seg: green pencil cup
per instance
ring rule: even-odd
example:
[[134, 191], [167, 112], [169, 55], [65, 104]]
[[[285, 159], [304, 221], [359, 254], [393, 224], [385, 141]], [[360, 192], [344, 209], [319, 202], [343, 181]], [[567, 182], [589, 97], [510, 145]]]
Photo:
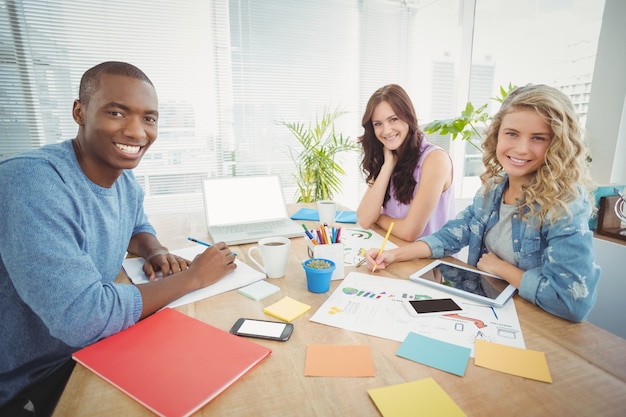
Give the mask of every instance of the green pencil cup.
[[320, 258], [311, 258], [303, 262], [303, 267], [305, 271], [307, 282], [307, 286], [308, 290], [314, 293], [324, 293], [329, 291], [331, 279], [336, 266], [332, 260]]

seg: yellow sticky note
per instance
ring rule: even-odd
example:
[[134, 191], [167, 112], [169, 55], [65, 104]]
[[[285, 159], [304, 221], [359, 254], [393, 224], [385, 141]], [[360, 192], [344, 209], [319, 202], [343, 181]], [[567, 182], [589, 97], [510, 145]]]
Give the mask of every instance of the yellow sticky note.
[[531, 379], [552, 383], [551, 376], [544, 353], [539, 351], [530, 350], [498, 344], [478, 339], [475, 342], [475, 365]]
[[323, 376], [346, 377], [366, 377], [375, 376], [374, 364], [373, 363], [370, 346], [364, 345], [308, 345], [305, 366], [305, 376]]
[[413, 417], [417, 415], [421, 416], [438, 417], [462, 417], [467, 415], [460, 408], [437, 383], [432, 377], [419, 380], [380, 388], [369, 389], [368, 393], [374, 402], [383, 417]]
[[300, 302], [287, 296], [286, 296], [277, 302], [265, 308], [264, 312], [285, 321], [289, 322], [308, 311], [312, 307], [308, 305]]

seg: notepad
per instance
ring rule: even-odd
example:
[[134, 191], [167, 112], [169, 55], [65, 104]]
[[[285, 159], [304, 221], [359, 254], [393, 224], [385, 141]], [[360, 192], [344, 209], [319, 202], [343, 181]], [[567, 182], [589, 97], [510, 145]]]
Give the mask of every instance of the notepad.
[[274, 294], [280, 291], [280, 287], [279, 287], [264, 280], [261, 280], [249, 285], [239, 289], [238, 291], [242, 294], [254, 300], [258, 301], [269, 296]]
[[264, 313], [271, 315], [284, 321], [290, 322], [296, 318], [309, 310], [311, 306], [300, 302], [285, 295], [285, 297], [264, 309]]
[[271, 350], [247, 339], [236, 336], [169, 308], [165, 308], [125, 330], [73, 353], [74, 359], [158, 415], [171, 417], [188, 416], [195, 412], [229, 387], [257, 364], [270, 355]]
[[383, 417], [411, 417], [418, 416], [441, 417], [462, 417], [466, 415], [463, 411], [436, 382], [433, 378], [426, 378], [420, 380], [368, 390], [368, 393]]
[[[244, 262], [236, 258], [235, 262], [237, 266], [235, 270], [213, 284], [203, 288], [190, 292], [167, 305], [167, 307], [175, 307], [191, 303], [209, 297], [239, 288], [265, 278], [265, 274], [256, 270]], [[137, 285], [150, 282], [149, 281], [142, 269], [145, 262], [143, 258], [128, 258], [123, 261], [123, 267], [132, 282]], [[199, 245], [194, 245], [185, 248], [171, 251], [172, 253], [191, 260], [196, 256], [206, 250], [206, 247]], [[158, 279], [163, 276], [160, 272], [156, 274]]]

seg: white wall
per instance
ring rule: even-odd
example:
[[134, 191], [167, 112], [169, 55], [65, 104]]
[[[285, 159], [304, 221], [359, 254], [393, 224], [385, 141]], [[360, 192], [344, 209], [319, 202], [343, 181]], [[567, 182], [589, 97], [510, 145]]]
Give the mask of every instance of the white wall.
[[623, 301], [626, 290], [626, 281], [623, 274], [623, 261], [626, 256], [626, 245], [624, 245], [599, 238], [594, 238], [593, 240], [596, 257], [596, 262], [602, 269], [599, 283], [598, 283], [596, 304], [588, 316], [588, 321], [625, 339], [626, 339], [626, 325], [624, 325], [624, 317], [626, 312], [626, 308]]
[[593, 178], [598, 184], [626, 184], [626, 48], [623, 43], [626, 38], [626, 0], [606, 0], [593, 77], [586, 126], [592, 158], [591, 170]]

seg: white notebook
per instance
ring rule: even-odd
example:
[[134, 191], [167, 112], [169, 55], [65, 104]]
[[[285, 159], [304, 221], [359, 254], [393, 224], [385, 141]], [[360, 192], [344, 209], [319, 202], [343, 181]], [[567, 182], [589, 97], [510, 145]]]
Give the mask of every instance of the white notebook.
[[295, 237], [304, 236], [304, 229], [289, 217], [279, 178], [276, 174], [268, 176], [251, 176], [207, 178], [202, 181], [206, 220], [208, 231], [214, 243], [222, 241], [230, 245], [256, 242], [262, 238], [274, 236]]

